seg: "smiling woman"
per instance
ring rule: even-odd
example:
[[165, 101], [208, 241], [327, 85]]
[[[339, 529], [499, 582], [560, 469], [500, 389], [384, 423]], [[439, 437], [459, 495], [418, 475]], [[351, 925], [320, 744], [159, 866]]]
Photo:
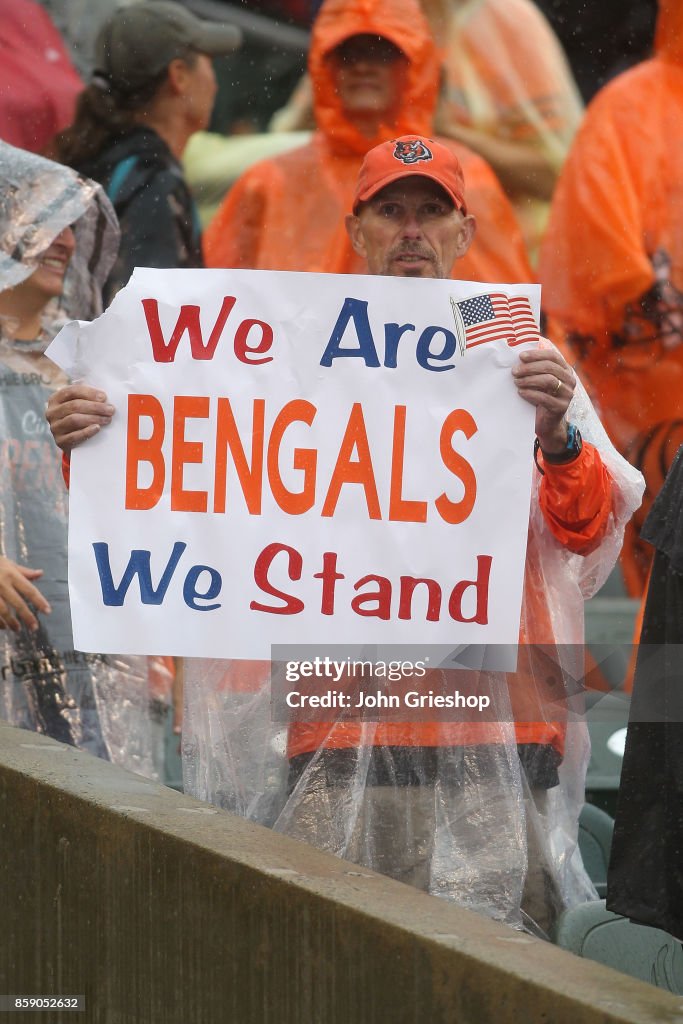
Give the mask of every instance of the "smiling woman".
[[143, 774], [154, 775], [151, 751], [146, 660], [85, 654], [74, 650], [67, 586], [67, 506], [58, 453], [50, 439], [44, 413], [47, 399], [64, 378], [43, 352], [64, 319], [91, 319], [101, 311], [100, 290], [117, 252], [118, 229], [112, 208], [97, 185], [52, 162], [0, 143], [0, 716], [19, 727], [35, 730], [113, 761]]
[[0, 142], [0, 335], [5, 339], [37, 340], [37, 334], [44, 335], [44, 345], [67, 318], [92, 319], [102, 311], [101, 288], [116, 254], [118, 243], [118, 228], [113, 210], [97, 185], [54, 163]]
[[43, 310], [51, 299], [61, 296], [68, 267], [75, 248], [75, 236], [71, 227], [67, 226], [59, 233], [48, 247], [36, 260], [36, 270], [18, 284], [0, 293], [0, 317], [8, 317], [16, 322], [13, 334], [15, 340], [26, 341], [35, 339], [41, 332]]

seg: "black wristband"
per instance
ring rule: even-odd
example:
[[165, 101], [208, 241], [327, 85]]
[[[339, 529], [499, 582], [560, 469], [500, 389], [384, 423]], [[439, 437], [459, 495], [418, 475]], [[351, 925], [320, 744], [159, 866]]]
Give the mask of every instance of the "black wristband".
[[579, 429], [575, 425], [570, 423], [567, 428], [567, 442], [565, 447], [560, 453], [547, 453], [542, 449], [538, 438], [535, 439], [534, 446], [534, 460], [539, 471], [544, 474], [543, 468], [539, 465], [537, 456], [540, 449], [544, 462], [553, 465], [560, 465], [569, 463], [575, 460], [579, 455], [583, 446], [582, 438]]

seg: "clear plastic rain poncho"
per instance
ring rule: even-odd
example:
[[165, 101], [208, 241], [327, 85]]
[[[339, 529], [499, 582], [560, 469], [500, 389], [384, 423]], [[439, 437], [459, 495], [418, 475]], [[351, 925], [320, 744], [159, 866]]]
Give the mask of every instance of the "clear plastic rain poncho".
[[119, 231], [112, 208], [97, 184], [79, 178], [72, 170], [0, 142], [0, 293], [18, 284], [35, 272], [40, 256], [66, 226], [72, 226], [77, 244], [66, 275], [63, 297], [46, 306], [40, 336], [32, 341], [14, 339], [16, 324], [10, 317], [0, 317], [0, 554], [19, 564], [44, 571], [36, 584], [51, 605], [51, 615], [39, 615], [40, 629], [34, 634], [22, 626], [18, 633], [0, 629], [0, 715], [12, 724], [48, 735], [151, 777], [155, 775], [152, 743], [160, 740], [150, 718], [147, 659], [86, 654], [73, 650], [67, 582], [67, 493], [61, 473], [61, 460], [45, 418], [45, 407], [51, 391], [67, 381], [42, 353], [64, 319], [93, 317], [101, 311], [100, 288], [116, 255]]
[[[185, 785], [191, 794], [354, 862], [503, 921], [547, 933], [563, 908], [596, 896], [577, 851], [578, 816], [582, 805], [590, 741], [582, 710], [583, 642], [583, 601], [601, 586], [618, 556], [625, 524], [642, 498], [642, 478], [613, 449], [583, 389], [578, 386], [569, 417], [601, 452], [602, 463], [586, 445], [577, 478], [566, 466], [536, 474], [532, 496], [517, 673], [457, 671], [449, 678], [462, 692], [485, 693], [492, 699], [490, 719], [410, 722], [349, 722], [342, 711], [325, 712], [326, 722], [299, 721], [284, 727], [271, 720], [271, 686], [283, 666], [266, 663], [187, 659], [183, 742]], [[562, 542], [549, 526], [547, 489], [554, 486], [572, 493], [565, 506], [573, 523]], [[595, 525], [588, 528], [585, 520], [600, 506]]]

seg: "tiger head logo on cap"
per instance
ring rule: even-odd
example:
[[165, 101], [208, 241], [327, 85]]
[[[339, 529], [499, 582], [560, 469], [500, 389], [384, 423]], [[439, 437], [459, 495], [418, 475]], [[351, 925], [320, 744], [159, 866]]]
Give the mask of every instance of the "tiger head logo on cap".
[[457, 156], [449, 146], [437, 141], [414, 135], [408, 135], [378, 145], [367, 153], [359, 172], [353, 203], [353, 214], [357, 213], [359, 204], [367, 201], [388, 184], [411, 175], [420, 175], [431, 179], [438, 183], [450, 198], [456, 209], [466, 214], [464, 192], [465, 186], [463, 172]]
[[396, 140], [393, 156], [398, 160], [407, 165], [414, 164], [418, 162], [432, 160], [433, 158], [431, 151], [421, 138], [407, 141], [403, 140]]

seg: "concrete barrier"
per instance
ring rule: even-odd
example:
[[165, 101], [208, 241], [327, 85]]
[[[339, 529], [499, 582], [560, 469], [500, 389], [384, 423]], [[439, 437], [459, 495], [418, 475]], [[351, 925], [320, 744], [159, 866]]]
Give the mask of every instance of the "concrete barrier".
[[0, 724], [0, 994], [86, 995], [86, 1013], [35, 1013], [18, 1020], [105, 1024], [444, 1024], [595, 1024], [683, 1022], [683, 1000], [264, 829], [39, 736]]

